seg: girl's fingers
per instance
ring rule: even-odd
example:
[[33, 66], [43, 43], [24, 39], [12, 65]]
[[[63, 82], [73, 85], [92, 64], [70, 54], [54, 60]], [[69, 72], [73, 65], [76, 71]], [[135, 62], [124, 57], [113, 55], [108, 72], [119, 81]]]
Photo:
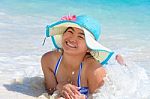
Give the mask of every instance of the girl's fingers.
[[73, 91], [72, 91], [70, 87], [67, 91], [70, 96], [75, 97], [75, 95]]
[[65, 91], [62, 92], [64, 98], [67, 99], [71, 99], [70, 95]]
[[71, 91], [75, 94], [80, 95], [80, 92], [78, 91], [79, 89], [79, 87], [73, 86], [72, 88], [71, 86]]
[[[79, 96], [81, 95], [80, 92], [78, 91], [80, 88], [74, 85], [68, 84], [63, 87], [63, 91], [65, 91], [65, 93], [67, 93], [68, 95], [66, 95], [67, 97], [72, 97], [73, 99], [75, 99], [76, 96]], [[68, 96], [69, 95], [69, 96]]]
[[70, 85], [66, 88], [69, 88], [68, 92], [69, 91], [71, 93], [76, 94], [80, 94], [79, 90], [78, 92], [79, 89], [80, 88], [74, 85], [68, 84]]
[[75, 95], [75, 98], [73, 99], [86, 99], [86, 96], [81, 94], [82, 95]]
[[67, 95], [68, 93], [71, 97], [75, 97], [75, 95], [73, 91], [71, 89], [72, 86], [70, 85], [68, 85], [64, 87], [63, 90], [63, 91], [67, 92]]

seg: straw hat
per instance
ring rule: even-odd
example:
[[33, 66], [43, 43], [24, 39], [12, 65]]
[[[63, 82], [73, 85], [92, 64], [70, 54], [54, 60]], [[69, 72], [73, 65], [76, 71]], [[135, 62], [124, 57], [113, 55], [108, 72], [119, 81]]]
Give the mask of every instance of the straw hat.
[[98, 40], [100, 36], [100, 24], [95, 20], [89, 17], [84, 15], [80, 16], [76, 16], [75, 15], [71, 16], [65, 16], [61, 18], [61, 20], [53, 24], [49, 25], [47, 25], [46, 30], [46, 37], [51, 37], [52, 39], [52, 41], [55, 47], [58, 49], [62, 48], [61, 42], [62, 36], [65, 31], [68, 27], [75, 27], [80, 29], [84, 31], [86, 44], [89, 49], [91, 49], [90, 53], [91, 53], [92, 56], [102, 64], [102, 65], [107, 63], [107, 62], [110, 58], [114, 52], [113, 52], [109, 49], [105, 47], [98, 42]]

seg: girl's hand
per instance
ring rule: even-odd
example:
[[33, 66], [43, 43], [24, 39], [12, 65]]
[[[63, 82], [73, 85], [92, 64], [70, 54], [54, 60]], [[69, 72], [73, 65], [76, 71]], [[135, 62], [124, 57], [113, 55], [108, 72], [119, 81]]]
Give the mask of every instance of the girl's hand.
[[117, 56], [116, 54], [116, 59], [119, 64], [121, 65], [125, 65], [126, 67], [126, 63], [125, 63], [123, 58], [119, 53]]
[[80, 95], [75, 95], [77, 96], [73, 99], [86, 99], [86, 96], [82, 94]]
[[[81, 96], [76, 95], [75, 98], [71, 98], [74, 99], [86, 99], [86, 96], [84, 95], [79, 95]], [[57, 99], [66, 99], [63, 97], [57, 97]]]
[[[61, 94], [65, 99], [81, 99], [78, 97], [81, 97], [81, 95], [79, 91], [78, 92], [79, 88], [79, 87], [76, 86], [71, 84], [66, 84], [62, 87]], [[83, 99], [85, 98], [80, 98]]]

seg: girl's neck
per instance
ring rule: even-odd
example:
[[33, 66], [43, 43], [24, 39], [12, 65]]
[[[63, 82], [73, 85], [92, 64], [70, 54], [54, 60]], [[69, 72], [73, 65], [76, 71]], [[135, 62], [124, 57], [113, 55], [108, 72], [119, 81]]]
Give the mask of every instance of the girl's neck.
[[82, 55], [69, 55], [65, 53], [63, 53], [63, 57], [62, 62], [63, 60], [63, 64], [66, 68], [70, 68], [72, 70], [78, 70], [80, 65], [83, 60], [84, 56]]

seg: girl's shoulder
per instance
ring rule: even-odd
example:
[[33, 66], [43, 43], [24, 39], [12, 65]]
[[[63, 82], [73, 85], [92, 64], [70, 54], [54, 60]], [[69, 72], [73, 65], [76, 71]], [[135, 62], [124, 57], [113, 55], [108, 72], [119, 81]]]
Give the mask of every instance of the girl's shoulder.
[[93, 58], [86, 58], [85, 60], [84, 58], [84, 63], [88, 69], [89, 68], [91, 69], [94, 68], [92, 69], [99, 67], [99, 68], [103, 66], [98, 62], [98, 61]]
[[96, 60], [91, 58], [92, 59], [88, 58], [90, 59], [86, 59], [85, 61], [85, 65], [86, 69], [85, 72], [87, 78], [88, 84], [89, 89], [90, 93], [94, 93], [96, 89], [103, 85], [103, 79], [106, 75], [106, 71], [105, 70], [100, 63]]
[[84, 60], [84, 64], [86, 68], [86, 73], [89, 74], [98, 72], [105, 73], [105, 69], [103, 67], [98, 61], [93, 58], [88, 58]]
[[46, 52], [42, 57], [42, 58], [49, 59], [55, 59], [56, 58], [57, 59], [61, 54], [61, 52], [57, 50], [53, 50], [53, 51]]
[[57, 50], [53, 50], [53, 51], [46, 52], [45, 55], [44, 53], [41, 59], [41, 62], [48, 66], [53, 67], [54, 67], [54, 63], [55, 65], [56, 63], [59, 58], [61, 54], [61, 52]]

